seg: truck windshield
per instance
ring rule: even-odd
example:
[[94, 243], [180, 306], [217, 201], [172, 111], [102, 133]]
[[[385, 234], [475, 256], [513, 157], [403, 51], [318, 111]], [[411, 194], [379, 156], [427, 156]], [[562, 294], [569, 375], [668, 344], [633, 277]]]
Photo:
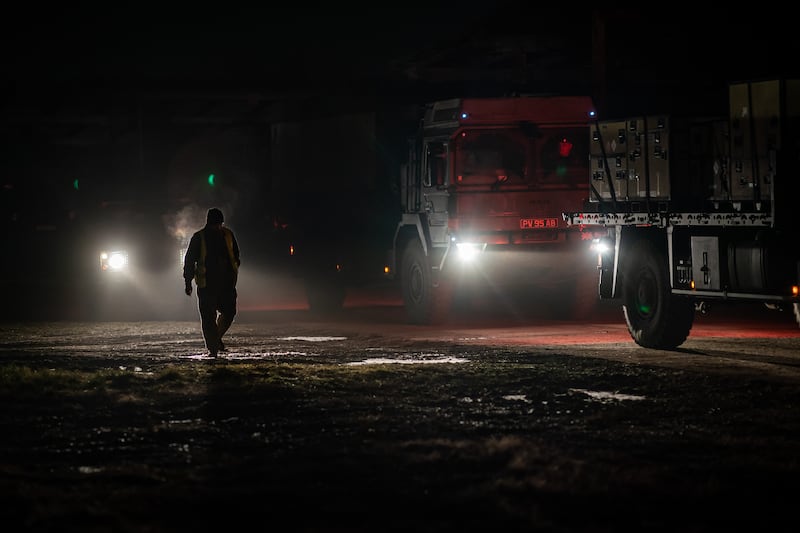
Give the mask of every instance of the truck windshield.
[[585, 184], [588, 174], [588, 133], [585, 126], [568, 127], [537, 128], [534, 135], [517, 128], [472, 130], [462, 131], [455, 140], [455, 186], [504, 188], [513, 187], [559, 187]]

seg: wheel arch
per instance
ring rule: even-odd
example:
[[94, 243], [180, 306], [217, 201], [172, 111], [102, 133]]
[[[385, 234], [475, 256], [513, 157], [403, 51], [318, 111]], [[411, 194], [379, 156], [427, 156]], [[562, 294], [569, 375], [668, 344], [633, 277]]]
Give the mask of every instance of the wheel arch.
[[403, 252], [407, 246], [409, 242], [415, 241], [420, 242], [423, 251], [426, 256], [430, 256], [431, 244], [429, 234], [426, 230], [426, 225], [423, 215], [410, 214], [405, 214], [398, 226], [395, 233], [393, 247], [393, 259], [392, 270], [398, 278], [401, 276], [399, 267]]

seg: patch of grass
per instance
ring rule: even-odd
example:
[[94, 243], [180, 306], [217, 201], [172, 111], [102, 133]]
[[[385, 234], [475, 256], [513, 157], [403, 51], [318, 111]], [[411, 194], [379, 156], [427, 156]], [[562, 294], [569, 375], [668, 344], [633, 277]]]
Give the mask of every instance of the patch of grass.
[[174, 370], [168, 370], [157, 375], [156, 380], [150, 375], [125, 369], [110, 369], [106, 368], [91, 370], [40, 368], [16, 364], [0, 366], [0, 396], [10, 396], [21, 398], [52, 394], [106, 393], [110, 390], [120, 390], [131, 389], [157, 380], [169, 384], [181, 383], [187, 381], [187, 373]]
[[29, 395], [33, 396], [68, 389], [84, 389], [90, 385], [95, 376], [94, 374], [72, 370], [56, 369], [39, 369], [13, 364], [0, 367], [0, 395], [24, 396]]
[[156, 381], [163, 383], [180, 382], [185, 380], [185, 371], [178, 367], [169, 367], [164, 370], [160, 372], [156, 375]]

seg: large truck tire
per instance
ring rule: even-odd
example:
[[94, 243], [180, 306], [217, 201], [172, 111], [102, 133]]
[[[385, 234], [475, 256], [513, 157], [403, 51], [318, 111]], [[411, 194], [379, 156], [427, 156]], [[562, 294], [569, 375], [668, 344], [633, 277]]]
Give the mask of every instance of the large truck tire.
[[434, 283], [432, 268], [428, 259], [418, 241], [411, 241], [406, 246], [402, 255], [400, 276], [403, 301], [407, 314], [409, 322], [413, 324], [426, 325], [438, 324], [444, 322], [449, 314], [452, 302], [453, 292], [451, 284], [444, 281]]
[[623, 310], [629, 332], [634, 341], [639, 345], [648, 348], [670, 350], [679, 346], [687, 339], [694, 320], [694, 305], [690, 299], [677, 296], [671, 293], [666, 257], [650, 242], [643, 240], [634, 244], [623, 272]]

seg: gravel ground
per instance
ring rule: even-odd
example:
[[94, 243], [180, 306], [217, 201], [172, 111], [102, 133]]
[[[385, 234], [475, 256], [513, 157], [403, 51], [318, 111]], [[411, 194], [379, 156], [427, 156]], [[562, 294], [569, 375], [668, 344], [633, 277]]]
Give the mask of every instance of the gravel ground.
[[[346, 531], [535, 531], [558, 532], [796, 530], [800, 441], [800, 335], [713, 335], [719, 328], [712, 323], [675, 352], [644, 351], [618, 335], [620, 324], [600, 323], [579, 327], [611, 335], [598, 341], [566, 342], [574, 325], [538, 323], [505, 328], [465, 327], [438, 330], [400, 326], [393, 312], [377, 308], [335, 322], [320, 321], [301, 311], [241, 318], [230, 331], [230, 351], [215, 362], [204, 356], [197, 322], [92, 322], [10, 323], [0, 326], [0, 421], [0, 506], [5, 531], [151, 532], [272, 529], [309, 532]], [[533, 331], [553, 331], [551, 336], [531, 337]], [[748, 331], [734, 324], [729, 331]]]

